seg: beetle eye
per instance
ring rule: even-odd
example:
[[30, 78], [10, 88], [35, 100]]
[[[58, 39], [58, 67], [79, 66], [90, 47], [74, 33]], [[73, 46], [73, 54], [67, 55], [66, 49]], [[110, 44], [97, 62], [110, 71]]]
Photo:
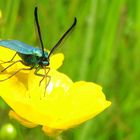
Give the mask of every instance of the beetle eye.
[[42, 62], [44, 66], [48, 66], [49, 64], [49, 62], [47, 61], [42, 61]]

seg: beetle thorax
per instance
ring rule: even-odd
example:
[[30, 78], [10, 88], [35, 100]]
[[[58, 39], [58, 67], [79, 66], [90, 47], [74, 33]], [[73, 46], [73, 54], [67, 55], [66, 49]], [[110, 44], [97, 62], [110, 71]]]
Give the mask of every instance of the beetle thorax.
[[40, 57], [39, 64], [39, 65], [44, 66], [48, 66], [49, 65], [49, 61], [48, 57]]

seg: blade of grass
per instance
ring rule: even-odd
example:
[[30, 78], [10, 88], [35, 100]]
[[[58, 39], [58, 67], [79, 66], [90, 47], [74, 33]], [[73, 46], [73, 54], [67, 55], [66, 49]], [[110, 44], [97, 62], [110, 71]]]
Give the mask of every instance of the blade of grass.
[[4, 38], [11, 38], [12, 34], [14, 30], [14, 28], [16, 24], [16, 20], [18, 13], [19, 6], [20, 2], [20, 0], [14, 0], [12, 1], [8, 1], [7, 5], [6, 10], [5, 22], [6, 24], [2, 34], [3, 39]]
[[94, 36], [95, 23], [96, 15], [97, 2], [98, 4], [97, 0], [92, 0], [91, 3], [90, 12], [87, 17], [88, 17], [88, 24], [85, 35], [86, 37], [83, 51], [83, 55], [81, 59], [81, 64], [79, 74], [79, 79], [85, 79], [87, 74], [88, 68], [89, 62], [88, 64], [91, 54], [92, 56], [92, 49], [93, 45], [92, 44]]

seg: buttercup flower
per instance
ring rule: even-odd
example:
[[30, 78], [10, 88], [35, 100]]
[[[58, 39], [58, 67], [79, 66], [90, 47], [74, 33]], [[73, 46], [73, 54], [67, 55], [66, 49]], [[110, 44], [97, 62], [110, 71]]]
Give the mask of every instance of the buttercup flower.
[[[3, 99], [12, 109], [9, 113], [10, 117], [15, 119], [24, 125], [31, 128], [41, 124], [42, 130], [49, 135], [52, 136], [56, 135], [63, 131], [75, 126], [95, 116], [101, 112], [105, 109], [110, 106], [111, 102], [106, 100], [105, 96], [102, 91], [102, 87], [94, 83], [82, 81], [74, 82], [66, 75], [57, 71], [57, 70], [62, 64], [64, 58], [63, 54], [54, 54], [50, 59], [50, 71], [48, 74], [51, 78], [46, 90], [45, 96], [44, 97], [45, 86], [48, 80], [44, 80], [39, 87], [39, 83], [42, 77], [37, 76], [34, 74], [34, 70], [26, 71], [22, 71], [18, 73], [11, 78], [5, 81], [0, 83], [0, 91], [1, 91], [0, 95]], [[21, 68], [27, 67], [19, 63], [18, 63], [10, 67], [5, 72], [0, 74], [0, 80], [5, 78], [9, 76], [14, 72]], [[7, 61], [11, 59], [14, 54], [11, 50], [0, 47], [1, 55], [0, 60]], [[10, 64], [1, 64], [0, 69], [2, 69]], [[16, 60], [20, 59], [19, 57], [15, 57]], [[40, 72], [42, 73], [45, 71], [41, 70]]]

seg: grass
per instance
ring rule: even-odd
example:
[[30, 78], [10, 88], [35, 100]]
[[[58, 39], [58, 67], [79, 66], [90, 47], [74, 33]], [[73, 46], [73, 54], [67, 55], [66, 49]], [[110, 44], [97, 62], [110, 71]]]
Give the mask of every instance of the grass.
[[[140, 128], [139, 124], [140, 118], [139, 108], [140, 106], [139, 97], [140, 87], [139, 89], [140, 81], [140, 38], [140, 4], [139, 0], [111, 0], [113, 1], [105, 0], [90, 0], [86, 2], [82, 0], [73, 0], [67, 1], [61, 0], [55, 2], [51, 0], [46, 1], [44, 0], [37, 2], [32, 0], [28, 1], [14, 0], [12, 2], [7, 0], [7, 2], [0, 0], [0, 9], [2, 12], [2, 18], [0, 18], [0, 38], [5, 39], [16, 39], [37, 46], [38, 42], [36, 36], [33, 13], [34, 7], [37, 5], [39, 9], [39, 17], [45, 46], [50, 50], [60, 37], [72, 23], [75, 16], [77, 17], [78, 21], [77, 26], [67, 39], [59, 51], [63, 51], [65, 55], [65, 59], [63, 67], [60, 70], [70, 76], [74, 81], [81, 80], [86, 80], [98, 83], [98, 84], [102, 85], [104, 91], [108, 99], [112, 101], [112, 106], [107, 110], [93, 119], [75, 128], [63, 133], [62, 138], [68, 140], [112, 140], [137, 140], [140, 136], [139, 132]], [[41, 132], [40, 128], [37, 128], [29, 130], [19, 125], [17, 129], [23, 137], [22, 139], [36, 139], [44, 140], [48, 138]], [[2, 123], [0, 120], [0, 125], [4, 125], [6, 122], [10, 122], [9, 117], [5, 117], [8, 109], [8, 108], [1, 100], [0, 105], [0, 115], [4, 120]], [[78, 59], [80, 55], [81, 59]], [[16, 122], [14, 122], [15, 127]]]

